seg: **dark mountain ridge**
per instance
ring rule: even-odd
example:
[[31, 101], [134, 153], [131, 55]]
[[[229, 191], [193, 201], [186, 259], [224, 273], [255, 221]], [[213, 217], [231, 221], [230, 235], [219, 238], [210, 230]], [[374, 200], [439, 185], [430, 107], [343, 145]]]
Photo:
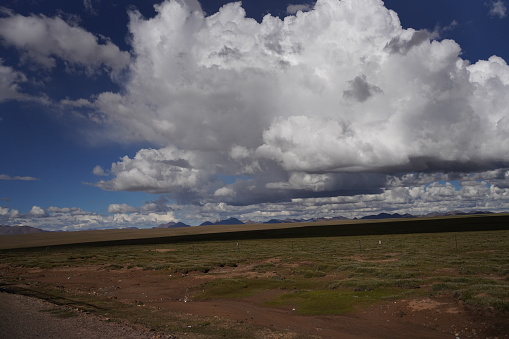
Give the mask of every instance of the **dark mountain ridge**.
[[170, 223], [162, 224], [158, 226], [152, 227], [155, 228], [178, 228], [187, 227], [191, 227], [191, 226], [186, 224], [182, 222], [168, 222]]
[[29, 226], [12, 226], [0, 225], [0, 235], [12, 235], [23, 234], [36, 233], [47, 232], [47, 231], [37, 228]]
[[[415, 215], [407, 213], [403, 214], [395, 213], [381, 213], [374, 215], [367, 215], [363, 217], [353, 219], [374, 219], [396, 219], [407, 218], [430, 217], [462, 215], [487, 214], [494, 214], [490, 211], [471, 211], [467, 212], [461, 211], [451, 211], [449, 212], [436, 212], [423, 215]], [[303, 219], [295, 219], [291, 218], [281, 219], [274, 218], [264, 222], [259, 222], [265, 224], [294, 223], [323, 221], [342, 220], [346, 220], [350, 219], [343, 216], [336, 216], [334, 217], [326, 218], [326, 217]], [[256, 223], [258, 222], [248, 221], [244, 222], [236, 218], [232, 217], [227, 219], [214, 222], [208, 221], [203, 222], [200, 226], [217, 225], [234, 225]]]
[[217, 225], [238, 225], [245, 224], [245, 223], [238, 219], [234, 217], [230, 217], [230, 218], [222, 220], [217, 221], [213, 223], [209, 221], [203, 222], [205, 223], [200, 224], [200, 226]]
[[362, 217], [361, 219], [381, 219], [400, 218], [414, 218], [417, 216], [412, 215], [407, 213], [402, 215], [398, 213], [391, 214], [385, 213], [380, 213], [376, 215], [370, 215]]

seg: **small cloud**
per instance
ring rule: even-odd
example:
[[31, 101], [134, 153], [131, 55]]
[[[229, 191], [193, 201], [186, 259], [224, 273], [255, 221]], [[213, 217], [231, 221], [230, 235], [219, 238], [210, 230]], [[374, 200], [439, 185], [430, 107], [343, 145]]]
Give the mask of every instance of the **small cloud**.
[[97, 15], [97, 11], [94, 8], [92, 2], [92, 0], [83, 0], [83, 4], [85, 8], [85, 10], [89, 13], [93, 15]]
[[0, 223], [2, 223], [9, 219], [10, 218], [17, 218], [19, 215], [20, 217], [20, 212], [18, 210], [12, 209], [5, 207], [1, 207], [0, 205]]
[[454, 30], [458, 26], [458, 22], [455, 20], [453, 20], [450, 24], [442, 28], [442, 31], [450, 31]]
[[214, 192], [214, 196], [233, 196], [235, 195], [235, 191], [232, 188], [228, 187], [223, 187], [219, 189], [218, 189]]
[[143, 206], [140, 207], [140, 212], [143, 213], [157, 212], [158, 213], [164, 212], [165, 213], [169, 211], [170, 209], [168, 205], [169, 201], [165, 198], [164, 197], [160, 197], [159, 199], [153, 201], [147, 202], [145, 202]]
[[9, 202], [11, 200], [9, 198], [3, 197], [5, 198], [0, 198], [0, 202], [1, 201]]
[[133, 213], [138, 211], [138, 209], [134, 207], [127, 204], [110, 204], [108, 207], [108, 213], [116, 214], [121, 213]]
[[51, 206], [45, 210], [47, 211], [45, 212], [54, 213], [78, 213], [78, 214], [83, 212], [80, 208], [74, 207], [67, 207], [61, 208], [53, 206]]
[[11, 180], [30, 181], [35, 181], [40, 179], [38, 178], [27, 176], [11, 176], [3, 174], [0, 174], [0, 180]]
[[108, 173], [100, 166], [98, 165], [94, 167], [93, 171], [92, 171], [94, 175], [101, 176], [108, 176]]
[[496, 0], [498, 1], [492, 1], [487, 4], [490, 8], [489, 15], [493, 17], [497, 17], [501, 19], [506, 17], [507, 15], [507, 7], [505, 3], [501, 0]]
[[31, 210], [28, 213], [29, 216], [34, 217], [47, 217], [49, 216], [46, 212], [45, 210], [38, 206], [33, 206]]
[[429, 39], [439, 39], [443, 37], [443, 34], [448, 32], [453, 31], [457, 28], [459, 24], [456, 20], [452, 20], [451, 23], [443, 27], [442, 27], [438, 24], [436, 25], [434, 30], [432, 31], [434, 32], [430, 32]]
[[81, 98], [76, 100], [65, 99], [61, 100], [60, 103], [61, 105], [66, 106], [77, 108], [84, 108], [82, 107], [89, 108], [94, 106], [94, 104], [93, 103], [85, 99]]
[[299, 11], [306, 12], [311, 10], [312, 9], [312, 5], [306, 4], [291, 4], [287, 6], [286, 13], [292, 15], [296, 14]]

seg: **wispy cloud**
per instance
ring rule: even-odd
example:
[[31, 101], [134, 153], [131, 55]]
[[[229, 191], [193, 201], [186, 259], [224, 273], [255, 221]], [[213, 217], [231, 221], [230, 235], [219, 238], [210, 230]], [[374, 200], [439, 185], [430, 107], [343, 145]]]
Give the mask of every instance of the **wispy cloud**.
[[92, 72], [104, 66], [113, 70], [121, 69], [127, 65], [130, 57], [128, 52], [120, 51], [116, 45], [107, 40], [101, 43], [101, 39], [73, 23], [68, 23], [60, 17], [49, 17], [42, 15], [34, 15], [26, 16], [11, 13], [8, 17], [0, 18], [0, 36], [5, 43], [18, 49], [22, 55], [21, 60], [30, 62], [41, 67], [49, 69], [56, 67], [57, 58], [73, 65], [83, 67]]
[[92, 173], [97, 176], [106, 176], [110, 175], [100, 166], [98, 165], [93, 168]]
[[92, 15], [97, 15], [97, 11], [95, 9], [93, 5], [92, 0], [83, 0], [83, 4], [85, 8], [86, 11]]
[[11, 180], [30, 181], [35, 181], [40, 179], [38, 178], [27, 176], [11, 176], [3, 174], [0, 174], [0, 180]]
[[20, 86], [27, 81], [26, 76], [20, 72], [16, 71], [11, 67], [3, 65], [3, 61], [0, 57], [0, 102], [10, 100], [18, 100], [22, 101], [28, 99], [28, 96], [22, 93]]
[[506, 17], [507, 15], [507, 7], [504, 1], [500, 0], [496, 0], [498, 1], [491, 1], [488, 3], [489, 9], [490, 7], [489, 14], [490, 16], [497, 17], [501, 19]]
[[[38, 96], [31, 95], [24, 92], [23, 87], [28, 81], [26, 75], [9, 66], [5, 66], [2, 58], [0, 58], [0, 103], [4, 101], [17, 101], [32, 102], [47, 105], [52, 102], [44, 95]], [[0, 122], [3, 120], [0, 117]]]

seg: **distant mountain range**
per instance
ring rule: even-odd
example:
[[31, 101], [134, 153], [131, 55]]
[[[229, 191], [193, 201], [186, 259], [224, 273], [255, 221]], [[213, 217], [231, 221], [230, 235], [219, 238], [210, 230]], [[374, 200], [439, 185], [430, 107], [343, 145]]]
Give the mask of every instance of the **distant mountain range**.
[[417, 216], [412, 215], [407, 213], [402, 215], [397, 213], [392, 214], [384, 213], [379, 213], [381, 214], [374, 215], [370, 215], [362, 217], [361, 219], [385, 219], [404, 218], [414, 218]]
[[[401, 214], [397, 213], [392, 214], [388, 213], [381, 213], [374, 215], [367, 215], [359, 219], [392, 219], [405, 218], [428, 217], [438, 217], [460, 215], [487, 214], [494, 214], [490, 211], [472, 211], [468, 212], [460, 211], [450, 211], [448, 212], [435, 212], [424, 215]], [[5, 235], [11, 235], [35, 233], [49, 232], [41, 229], [29, 226], [12, 226], [0, 225], [0, 236]], [[340, 216], [329, 218], [294, 219], [289, 218], [285, 219], [271, 219], [262, 223], [267, 224], [291, 223], [308, 222], [326, 221], [337, 220], [348, 220], [348, 218]], [[230, 218], [213, 222], [207, 221], [199, 225], [201, 226], [216, 225], [234, 225], [251, 224], [257, 222], [249, 221], [244, 222], [234, 217], [230, 217]], [[191, 227], [191, 226], [182, 222], [168, 222], [170, 223], [163, 224], [153, 227], [154, 229], [161, 228], [174, 228]], [[126, 229], [139, 229], [136, 227], [127, 227]]]
[[182, 222], [168, 222], [170, 223], [162, 224], [158, 226], [153, 227], [154, 229], [157, 228], [178, 228], [187, 227], [191, 227], [191, 226], [186, 224]]
[[[374, 215], [369, 215], [359, 218], [365, 220], [374, 219], [392, 219], [405, 218], [428, 217], [450, 216], [457, 215], [487, 214], [493, 214], [493, 212], [487, 211], [472, 211], [468, 212], [458, 211], [453, 211], [449, 212], [436, 212], [423, 215], [414, 215], [406, 213], [405, 214], [393, 213], [394, 214], [386, 213], [381, 213]], [[266, 224], [293, 223], [326, 221], [339, 220], [348, 220], [348, 217], [340, 216], [329, 218], [294, 219], [290, 218], [284, 219], [272, 219], [262, 223]], [[237, 225], [258, 223], [250, 220], [244, 222], [234, 217], [222, 220], [218, 220], [214, 222], [208, 221], [203, 222], [200, 226], [221, 225]], [[181, 222], [175, 223], [174, 221], [169, 223], [160, 225], [152, 228], [168, 228], [189, 227], [191, 226]]]
[[494, 214], [494, 212], [488, 211], [472, 211], [468, 212], [458, 211], [451, 211], [449, 212], [434, 212], [426, 214], [425, 217], [436, 217], [445, 216], [460, 215], [464, 215], [483, 214]]
[[24, 234], [35, 233], [48, 232], [41, 229], [29, 226], [10, 226], [0, 225], [0, 235], [11, 235]]
[[229, 218], [224, 220], [219, 220], [213, 223], [209, 221], [203, 222], [205, 223], [200, 224], [200, 226], [215, 225], [237, 225], [246, 224], [239, 219], [232, 217]]

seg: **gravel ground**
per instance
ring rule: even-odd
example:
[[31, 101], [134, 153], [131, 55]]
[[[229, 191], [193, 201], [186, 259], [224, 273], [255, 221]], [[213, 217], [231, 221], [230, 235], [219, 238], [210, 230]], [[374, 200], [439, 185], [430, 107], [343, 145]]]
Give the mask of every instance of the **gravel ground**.
[[98, 317], [64, 307], [55, 305], [42, 300], [25, 296], [5, 293], [0, 293], [0, 339], [28, 339], [37, 338], [66, 339], [70, 338], [77, 339], [119, 338], [126, 339], [176, 338], [156, 334], [145, 330], [133, 328], [125, 324], [109, 322]]

